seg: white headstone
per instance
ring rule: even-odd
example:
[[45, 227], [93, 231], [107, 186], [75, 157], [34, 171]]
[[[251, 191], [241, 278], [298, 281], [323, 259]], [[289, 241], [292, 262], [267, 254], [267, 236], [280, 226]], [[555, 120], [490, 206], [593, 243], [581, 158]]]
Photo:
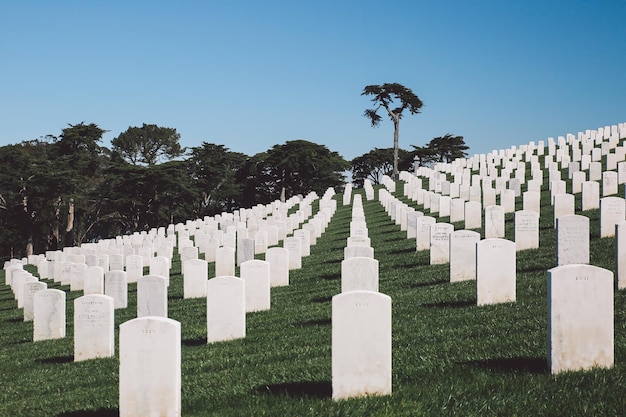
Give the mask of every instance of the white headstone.
[[557, 241], [556, 245], [557, 257], [557, 265], [580, 264], [588, 264], [590, 259], [589, 252], [589, 218], [581, 215], [568, 215], [557, 218]]
[[24, 321], [33, 321], [34, 315], [34, 296], [36, 292], [47, 289], [47, 284], [44, 282], [37, 281], [33, 282], [28, 282], [23, 285], [23, 309]]
[[478, 242], [477, 247], [477, 306], [491, 304], [510, 302], [516, 301], [516, 253], [515, 242], [503, 239], [494, 238], [496, 239], [485, 239]]
[[289, 253], [287, 249], [278, 247], [274, 247], [268, 249], [265, 255], [265, 261], [270, 262], [270, 283], [272, 287], [289, 285]]
[[505, 238], [505, 233], [504, 210], [502, 206], [493, 205], [485, 207], [485, 238]]
[[355, 257], [363, 257], [374, 258], [374, 248], [367, 246], [346, 246], [344, 249], [344, 259], [349, 259]]
[[515, 212], [515, 235], [516, 251], [539, 248], [539, 214], [532, 210], [521, 210]]
[[163, 276], [153, 275], [147, 275], [139, 278], [137, 284], [137, 317], [155, 316], [164, 317], [168, 317], [167, 285], [167, 281]]
[[245, 294], [245, 283], [242, 279], [232, 276], [219, 276], [209, 280], [207, 288], [207, 343], [210, 343], [235, 339], [245, 337], [246, 331]]
[[610, 237], [614, 236], [616, 224], [626, 220], [626, 200], [619, 197], [605, 197], [600, 200], [600, 237]]
[[115, 339], [114, 334], [114, 301], [111, 297], [100, 294], [91, 294], [74, 299], [74, 361], [79, 361], [97, 358], [112, 357], [114, 356]]
[[391, 298], [385, 294], [367, 291], [353, 291], [335, 295], [332, 300], [332, 396], [334, 400], [370, 395], [390, 395], [392, 388], [392, 336], [391, 325], [392, 321]]
[[133, 319], [120, 325], [119, 357], [119, 407], [120, 417], [154, 416], [165, 417], [181, 417], [181, 327], [179, 322], [167, 318], [150, 316]]
[[245, 302], [246, 312], [251, 312], [269, 310], [271, 301], [270, 292], [270, 263], [265, 261], [255, 259], [247, 261], [241, 264], [240, 271], [241, 278], [245, 283]]
[[450, 233], [450, 282], [455, 282], [476, 279], [476, 245], [480, 240], [480, 233], [468, 230], [457, 230]]
[[341, 262], [341, 292], [355, 291], [359, 290], [370, 291], [378, 291], [379, 274], [378, 271], [379, 266], [377, 260], [365, 257], [356, 257], [345, 260]]
[[287, 237], [284, 241], [284, 248], [288, 250], [289, 254], [289, 269], [291, 270], [302, 269], [302, 246], [300, 238], [294, 237]]
[[596, 266], [573, 264], [553, 268], [548, 271], [548, 364], [552, 374], [568, 371], [589, 370], [593, 368], [612, 368], [614, 361], [614, 320], [613, 275], [611, 271]]
[[235, 276], [235, 249], [228, 247], [221, 247], [216, 250], [215, 269], [215, 276]]
[[184, 299], [195, 298], [202, 298], [206, 297], [208, 274], [208, 263], [201, 259], [190, 259], [185, 261], [185, 265], [183, 277], [184, 281]]
[[454, 231], [454, 225], [447, 223], [436, 223], [430, 227], [430, 265], [449, 263], [450, 250], [449, 241], [450, 234]]
[[127, 308], [128, 300], [128, 285], [126, 271], [112, 270], [104, 274], [105, 276], [104, 293], [114, 299], [114, 305], [115, 309]]
[[62, 338], [66, 336], [66, 296], [65, 292], [57, 289], [44, 289], [35, 293], [34, 298], [34, 315], [33, 338], [34, 341]]

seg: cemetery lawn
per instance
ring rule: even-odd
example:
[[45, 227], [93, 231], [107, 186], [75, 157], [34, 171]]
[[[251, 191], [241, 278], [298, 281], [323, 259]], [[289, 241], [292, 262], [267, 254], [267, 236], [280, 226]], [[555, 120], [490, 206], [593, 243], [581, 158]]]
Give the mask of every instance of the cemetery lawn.
[[[551, 208], [544, 198], [540, 223], [540, 248], [517, 253], [517, 302], [476, 307], [476, 282], [449, 283], [448, 265], [429, 266], [429, 251], [415, 252], [415, 243], [391, 221], [378, 201], [367, 201], [363, 204], [375, 257], [379, 261], [380, 291], [392, 297], [393, 395], [336, 401], [331, 400], [331, 298], [340, 292], [340, 267], [351, 218], [351, 206], [343, 207], [338, 194], [339, 207], [326, 232], [303, 261], [303, 269], [290, 272], [290, 287], [272, 288], [271, 311], [248, 313], [246, 339], [206, 345], [206, 300], [198, 299], [184, 300], [180, 263], [173, 264], [169, 292], [169, 317], [182, 323], [182, 416], [495, 416], [626, 416], [626, 292], [615, 291], [615, 368], [551, 375], [546, 367], [547, 309], [546, 271], [556, 265], [555, 238]], [[116, 311], [116, 357], [73, 363], [73, 300], [82, 294], [46, 280], [50, 288], [61, 288], [67, 292], [67, 338], [32, 343], [33, 323], [24, 323], [8, 286], [0, 288], [0, 384], [0, 416], [118, 416], [119, 324], [136, 317], [136, 284], [129, 285], [129, 308]], [[591, 219], [591, 264], [614, 271], [614, 238], [599, 239], [598, 210], [582, 213]], [[513, 214], [506, 214], [506, 238], [513, 241]], [[415, 207], [398, 192], [394, 195]]]

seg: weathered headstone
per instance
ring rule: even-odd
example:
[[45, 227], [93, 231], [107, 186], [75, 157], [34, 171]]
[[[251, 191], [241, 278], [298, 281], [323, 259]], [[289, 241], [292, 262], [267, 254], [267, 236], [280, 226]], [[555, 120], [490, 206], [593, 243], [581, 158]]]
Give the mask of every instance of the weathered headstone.
[[242, 279], [232, 276], [219, 276], [209, 280], [207, 288], [207, 343], [210, 343], [235, 339], [245, 337], [246, 331], [245, 294], [245, 283]]
[[185, 261], [185, 265], [183, 277], [184, 281], [184, 299], [195, 298], [202, 298], [206, 297], [208, 274], [208, 263], [201, 259], [190, 259]]
[[34, 315], [34, 296], [36, 292], [47, 289], [47, 284], [44, 282], [37, 281], [33, 282], [28, 282], [23, 285], [23, 317], [24, 321], [33, 321]]
[[239, 238], [237, 242], [237, 251], [236, 255], [237, 259], [237, 266], [240, 266], [243, 262], [254, 259], [255, 249], [255, 243], [254, 239], [248, 238]]
[[600, 207], [600, 187], [598, 182], [594, 181], [585, 181], [582, 185], [582, 210], [585, 211], [593, 209], [596, 209]]
[[221, 247], [216, 250], [215, 269], [215, 276], [235, 276], [235, 249], [228, 247]]
[[605, 197], [600, 200], [600, 237], [610, 237], [614, 236], [615, 230], [615, 225], [625, 220], [626, 220], [626, 200], [619, 197]]
[[430, 248], [430, 227], [436, 223], [436, 218], [429, 216], [422, 216], [417, 219], [417, 226], [416, 247], [416, 251], [429, 250]]
[[562, 216], [571, 215], [575, 214], [575, 196], [572, 194], [559, 194], [554, 196], [553, 205], [553, 216], [554, 225], [556, 228], [557, 219]]
[[281, 286], [285, 286], [289, 285], [289, 253], [287, 249], [278, 247], [274, 247], [267, 250], [265, 256], [265, 261], [270, 262], [270, 283], [271, 287]]
[[521, 210], [515, 212], [515, 237], [516, 251], [539, 248], [539, 215], [536, 211], [530, 210]]
[[147, 275], [139, 278], [137, 284], [137, 317], [155, 316], [164, 317], [168, 317], [167, 286], [167, 281], [163, 276], [155, 275]]
[[87, 269], [87, 265], [84, 263], [71, 263], [70, 266], [70, 291], [79, 291], [84, 290], [84, 282]]
[[552, 374], [568, 371], [588, 370], [592, 368], [612, 368], [614, 361], [614, 320], [613, 275], [611, 271], [591, 265], [572, 264], [553, 268], [548, 271], [548, 365]]
[[91, 294], [74, 299], [74, 361], [79, 361], [97, 358], [111, 357], [114, 356], [114, 345], [115, 341], [114, 332], [114, 301], [111, 297], [100, 294]]
[[91, 266], [87, 268], [84, 277], [84, 284], [83, 293], [84, 295], [99, 294], [104, 294], [104, 271], [101, 267], [97, 266]]
[[284, 247], [288, 250], [289, 254], [289, 269], [293, 270], [302, 269], [302, 251], [301, 242], [300, 238], [294, 237], [287, 237], [284, 241]]
[[515, 242], [503, 239], [496, 238], [494, 239], [485, 239], [478, 242], [477, 247], [477, 306], [491, 304], [510, 302], [516, 301], [516, 253]]
[[377, 260], [365, 257], [356, 257], [345, 260], [341, 262], [341, 291], [344, 292], [360, 290], [371, 291], [378, 291], [379, 273], [379, 264]]
[[374, 248], [367, 246], [346, 246], [344, 249], [344, 259], [349, 259], [355, 257], [363, 257], [374, 258]]
[[240, 274], [241, 278], [245, 283], [245, 306], [246, 312], [251, 312], [269, 310], [271, 301], [270, 292], [270, 262], [255, 259], [244, 262], [240, 268]]
[[114, 298], [114, 308], [116, 309], [127, 308], [128, 300], [128, 285], [126, 271], [112, 270], [106, 273], [105, 272], [104, 287], [104, 294]]
[[450, 234], [454, 231], [454, 225], [447, 223], [436, 223], [430, 227], [430, 265], [449, 263], [450, 250], [449, 241]]
[[450, 250], [450, 282], [456, 282], [476, 279], [476, 245], [480, 240], [480, 233], [468, 230], [459, 230], [451, 232], [449, 240]]
[[353, 291], [335, 295], [332, 300], [332, 396], [334, 400], [370, 395], [390, 395], [392, 390], [392, 324], [391, 297], [381, 293], [368, 291]]
[[589, 218], [581, 215], [568, 215], [557, 218], [557, 240], [556, 244], [557, 262], [557, 266], [572, 264], [588, 264], [590, 259], [589, 232]]
[[33, 338], [34, 341], [62, 338], [66, 336], [66, 296], [65, 292], [57, 289], [44, 289], [35, 293], [34, 298], [34, 315]]
[[181, 327], [179, 322], [167, 318], [150, 316], [133, 319], [120, 325], [119, 357], [119, 417], [157, 416], [162, 417], [181, 417]]
[[482, 220], [481, 203], [474, 201], [470, 201], [465, 203], [465, 213], [464, 215], [465, 229], [478, 229], [482, 227]]
[[502, 206], [493, 205], [485, 207], [485, 224], [484, 228], [485, 232], [485, 239], [494, 238], [505, 238], [505, 225], [504, 218], [505, 220], [504, 210]]

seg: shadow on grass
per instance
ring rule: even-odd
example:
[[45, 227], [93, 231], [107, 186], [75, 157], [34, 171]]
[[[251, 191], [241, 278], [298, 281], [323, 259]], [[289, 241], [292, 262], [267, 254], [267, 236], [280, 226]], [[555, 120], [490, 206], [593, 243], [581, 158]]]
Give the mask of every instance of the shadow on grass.
[[296, 382], [258, 386], [255, 390], [256, 394], [269, 395], [285, 395], [290, 397], [299, 398], [307, 397], [312, 398], [331, 398], [332, 394], [332, 385], [330, 381], [315, 382], [307, 381], [302, 381], [300, 382]]
[[331, 302], [332, 300], [332, 296], [327, 296], [325, 297], [316, 297], [311, 299], [311, 302], [318, 303], [324, 303]]
[[333, 321], [329, 318], [325, 318], [323, 319], [308, 320], [306, 321], [300, 322], [300, 325], [305, 326], [318, 326], [331, 325]]
[[85, 410], [69, 412], [58, 414], [57, 417], [119, 417], [119, 409], [100, 409], [93, 411], [87, 411]]
[[5, 320], [10, 323], [22, 323], [24, 322], [23, 318], [12, 318]]
[[186, 346], [191, 347], [203, 346], [207, 345], [207, 341], [206, 337], [197, 337], [195, 338], [182, 340], [182, 344]]
[[407, 248], [401, 249], [396, 249], [389, 252], [388, 253], [393, 255], [398, 254], [414, 254], [416, 253], [415, 248], [411, 247]]
[[46, 358], [39, 360], [40, 363], [45, 364], [59, 364], [73, 362], [74, 358], [72, 354], [67, 356], [58, 356], [47, 358]]
[[424, 287], [435, 286], [443, 284], [448, 284], [450, 280], [437, 280], [439, 281], [423, 282], [415, 282], [410, 284], [408, 288], [420, 288]]
[[460, 308], [471, 307], [476, 306], [476, 300], [458, 300], [456, 301], [443, 301], [435, 303], [428, 303], [422, 304], [422, 307], [431, 308]]
[[459, 365], [472, 367], [487, 370], [491, 372], [509, 372], [537, 374], [543, 374], [548, 372], [547, 362], [545, 358], [517, 357], [512, 358], [498, 358], [479, 360], [474, 360], [462, 362], [458, 362]]
[[337, 274], [325, 274], [320, 276], [321, 279], [328, 280], [337, 280], [341, 279], [341, 275], [336, 273]]

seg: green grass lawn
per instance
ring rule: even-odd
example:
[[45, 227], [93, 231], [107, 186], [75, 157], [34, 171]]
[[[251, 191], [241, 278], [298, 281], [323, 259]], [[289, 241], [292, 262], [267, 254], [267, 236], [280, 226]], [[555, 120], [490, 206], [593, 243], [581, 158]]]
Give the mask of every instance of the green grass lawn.
[[[449, 283], [448, 265], [428, 266], [428, 251], [415, 253], [415, 243], [391, 221], [378, 201], [363, 202], [371, 239], [380, 268], [380, 291], [393, 299], [393, 395], [336, 401], [331, 400], [331, 298], [340, 291], [340, 266], [349, 231], [351, 207], [339, 207], [326, 232], [303, 261], [303, 268], [290, 274], [291, 286], [272, 289], [272, 310], [248, 314], [246, 339], [206, 345], [206, 300], [184, 300], [179, 262], [173, 265], [169, 295], [169, 317], [182, 323], [182, 412], [184, 416], [422, 416], [452, 415], [467, 416], [626, 416], [626, 293], [615, 292], [615, 368], [553, 375], [547, 371], [546, 334], [547, 325], [546, 270], [555, 266], [555, 236], [551, 209], [544, 198], [540, 223], [540, 248], [517, 253], [517, 302], [477, 308], [474, 282]], [[33, 323], [24, 323], [8, 286], [0, 287], [0, 416], [118, 416], [118, 357], [73, 363], [73, 300], [81, 294], [47, 280], [49, 287], [67, 291], [67, 338], [32, 343]], [[599, 239], [598, 210], [583, 213], [591, 218], [591, 264], [614, 270], [614, 239]], [[136, 316], [135, 284], [129, 285], [129, 308], [116, 311], [116, 326]], [[513, 240], [513, 214], [506, 214], [506, 238]]]

